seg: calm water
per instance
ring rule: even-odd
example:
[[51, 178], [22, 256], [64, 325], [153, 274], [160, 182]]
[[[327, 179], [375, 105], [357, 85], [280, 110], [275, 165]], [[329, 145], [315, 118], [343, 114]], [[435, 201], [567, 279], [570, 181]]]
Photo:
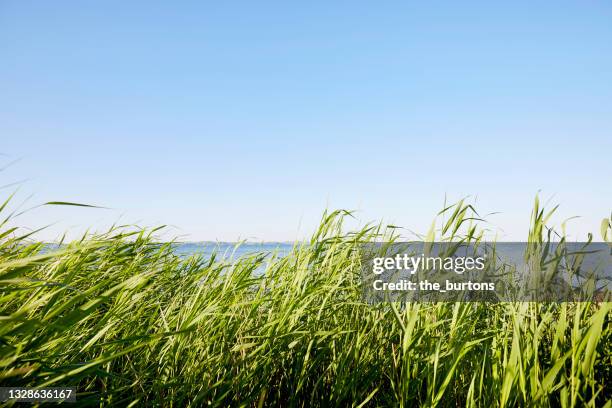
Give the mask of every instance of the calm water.
[[[263, 253], [269, 255], [284, 256], [290, 253], [293, 247], [294, 243], [245, 243], [238, 245], [234, 243], [210, 242], [192, 243], [178, 243], [174, 245], [174, 250], [180, 257], [187, 257], [194, 254], [200, 254], [207, 258], [215, 252], [219, 259], [231, 260], [244, 256], [259, 253]], [[582, 264], [585, 271], [598, 270], [597, 276], [601, 279], [600, 283], [612, 290], [612, 257], [609, 246], [604, 243], [592, 243], [588, 245], [588, 249], [594, 252], [585, 256]], [[507, 264], [516, 265], [519, 271], [525, 269], [524, 255], [526, 247], [526, 243], [496, 243], [497, 259]], [[571, 252], [582, 250], [582, 243], [568, 243], [567, 247]], [[266, 265], [262, 265], [258, 268], [257, 273], [263, 273]]]
[[173, 245], [175, 253], [181, 257], [185, 257], [196, 254], [200, 254], [207, 257], [215, 253], [220, 257], [225, 258], [231, 258], [235, 259], [247, 255], [258, 253], [275, 254], [282, 257], [288, 254], [293, 247], [294, 243], [278, 243], [274, 242], [260, 243], [245, 243], [238, 245], [236, 243], [212, 242], [191, 242], [187, 243], [178, 243]]
[[[188, 242], [173, 244], [174, 253], [185, 258], [191, 255], [199, 254], [207, 258], [216, 252], [218, 259], [232, 260], [243, 256], [261, 253], [283, 257], [290, 253], [295, 244], [278, 242], [254, 243], [244, 243], [240, 244], [223, 242]], [[598, 266], [598, 276], [607, 280], [611, 285], [612, 273], [612, 254], [609, 246], [604, 243], [591, 243], [588, 248], [596, 253], [587, 255], [583, 261], [583, 265], [586, 270]], [[519, 266], [524, 263], [523, 256], [525, 248], [525, 243], [497, 243], [497, 255], [505, 262]], [[578, 250], [582, 244], [576, 243], [568, 243], [568, 247], [574, 250]], [[59, 248], [54, 244], [47, 244], [43, 250], [43, 252]]]

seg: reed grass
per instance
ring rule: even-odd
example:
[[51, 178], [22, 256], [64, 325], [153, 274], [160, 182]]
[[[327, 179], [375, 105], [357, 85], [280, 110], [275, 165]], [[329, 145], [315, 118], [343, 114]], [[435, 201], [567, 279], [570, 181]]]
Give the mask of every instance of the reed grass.
[[[7, 217], [0, 228], [0, 384], [4, 386], [77, 386], [79, 405], [116, 406], [459, 406], [562, 406], [610, 406], [611, 363], [611, 302], [542, 303], [386, 303], [371, 306], [361, 301], [358, 248], [365, 242], [393, 238], [394, 230], [371, 224], [356, 232], [345, 233], [342, 225], [349, 212], [327, 212], [309, 242], [297, 246], [285, 257], [246, 256], [231, 262], [218, 257], [206, 258], [195, 256], [183, 259], [174, 254], [170, 244], [157, 241], [154, 230], [130, 231], [116, 227], [103, 234], [91, 234], [51, 252], [9, 226]], [[472, 207], [461, 202], [445, 208], [427, 239], [450, 239], [481, 236], [479, 218]], [[528, 241], [546, 243], [548, 214], [536, 202]], [[612, 237], [610, 222], [601, 224], [603, 236]]]

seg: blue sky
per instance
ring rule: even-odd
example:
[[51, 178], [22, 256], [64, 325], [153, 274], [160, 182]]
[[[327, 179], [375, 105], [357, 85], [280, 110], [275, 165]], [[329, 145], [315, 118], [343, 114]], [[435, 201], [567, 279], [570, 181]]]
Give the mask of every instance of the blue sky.
[[447, 195], [452, 200], [470, 195], [482, 212], [502, 212], [489, 219], [504, 240], [525, 239], [532, 200], [539, 189], [543, 198], [561, 204], [559, 220], [579, 214], [568, 230], [578, 238], [598, 229], [600, 220], [611, 213], [612, 187], [609, 178], [612, 136], [612, 5], [606, 1], [574, 2], [302, 2], [41, 2], [1, 1], [0, 8], [0, 150], [2, 163], [22, 159], [1, 173], [1, 185], [28, 178], [19, 191], [22, 198], [34, 194], [23, 207], [50, 200], [69, 200], [109, 206], [112, 210], [44, 208], [22, 214], [18, 223], [30, 227], [55, 224], [39, 235], [48, 240], [66, 230], [77, 232], [88, 226], [98, 229], [115, 221], [174, 225], [173, 233], [195, 240], [294, 240], [310, 233], [325, 207], [355, 209], [360, 221], [383, 220], [424, 232]]

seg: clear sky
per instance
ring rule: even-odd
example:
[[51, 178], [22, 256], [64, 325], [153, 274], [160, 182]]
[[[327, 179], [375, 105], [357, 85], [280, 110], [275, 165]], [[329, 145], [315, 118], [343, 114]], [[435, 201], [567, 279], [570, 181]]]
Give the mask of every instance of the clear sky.
[[[176, 225], [175, 234], [194, 240], [294, 240], [311, 232], [324, 207], [355, 209], [360, 221], [383, 220], [424, 232], [447, 195], [451, 200], [470, 195], [483, 213], [500, 211], [489, 219], [504, 240], [525, 239], [532, 199], [541, 188], [543, 198], [561, 204], [559, 219], [580, 215], [568, 228], [579, 239], [586, 231], [598, 231], [600, 220], [612, 210], [612, 5], [609, 1], [439, 2], [299, 2], [9, 1], [0, 1], [0, 154], [0, 163], [22, 159], [0, 173], [0, 186], [28, 178], [20, 187], [20, 200], [34, 194], [23, 208], [50, 200], [67, 200], [103, 205], [113, 210], [41, 208], [22, 215], [17, 223], [29, 227], [55, 224], [38, 236], [49, 240], [65, 230], [79, 231], [87, 225], [98, 229], [115, 221]], [[7, 195], [13, 188], [3, 188], [0, 195]]]

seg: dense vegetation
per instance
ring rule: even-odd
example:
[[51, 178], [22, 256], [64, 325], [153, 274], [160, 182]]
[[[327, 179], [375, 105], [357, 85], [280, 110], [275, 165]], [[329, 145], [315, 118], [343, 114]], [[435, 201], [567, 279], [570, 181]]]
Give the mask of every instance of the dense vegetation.
[[[170, 245], [158, 242], [153, 231], [113, 229], [104, 234], [90, 235], [50, 251], [12, 227], [8, 216], [0, 228], [0, 384], [27, 386], [77, 385], [80, 405], [159, 406], [418, 406], [611, 406], [612, 362], [610, 321], [612, 302], [543, 303], [425, 303], [368, 305], [362, 301], [359, 285], [359, 244], [394, 235], [393, 229], [372, 225], [353, 233], [343, 233], [342, 222], [347, 212], [327, 213], [309, 243], [297, 245], [287, 257], [248, 256], [237, 260], [176, 257]], [[429, 239], [479, 239], [479, 223], [472, 207], [461, 202], [445, 209]], [[545, 242], [549, 237], [545, 226], [548, 214], [535, 205], [529, 237], [530, 242]], [[610, 219], [601, 224], [604, 237], [612, 236]], [[254, 273], [265, 266], [265, 273]]]

